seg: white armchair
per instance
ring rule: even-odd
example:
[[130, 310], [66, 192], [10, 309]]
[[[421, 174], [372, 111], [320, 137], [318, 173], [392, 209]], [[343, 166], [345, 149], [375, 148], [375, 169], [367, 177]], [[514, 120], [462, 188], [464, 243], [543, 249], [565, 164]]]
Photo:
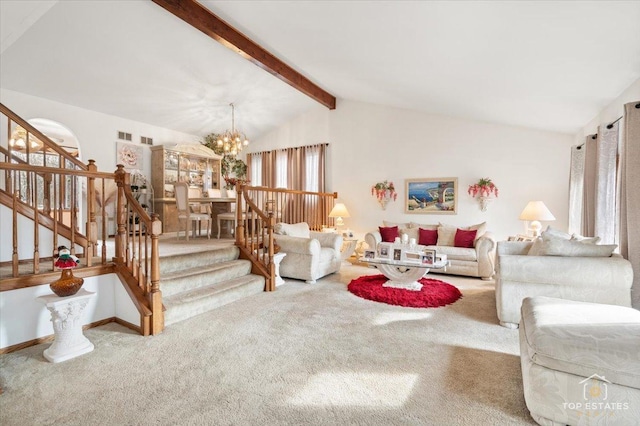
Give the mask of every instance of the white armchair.
[[275, 243], [280, 247], [280, 251], [286, 254], [280, 265], [280, 276], [295, 279], [304, 280], [308, 283], [315, 283], [317, 279], [329, 274], [339, 271], [341, 264], [340, 250], [342, 245], [342, 235], [335, 233], [326, 233], [309, 231], [308, 224], [304, 223], [293, 224], [277, 223], [275, 229]]

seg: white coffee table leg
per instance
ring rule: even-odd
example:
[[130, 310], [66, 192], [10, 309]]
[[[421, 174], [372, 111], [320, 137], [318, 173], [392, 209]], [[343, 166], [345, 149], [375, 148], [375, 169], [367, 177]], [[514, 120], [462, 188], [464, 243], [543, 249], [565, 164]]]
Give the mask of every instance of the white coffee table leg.
[[422, 284], [417, 281], [424, 276], [429, 270], [429, 268], [423, 267], [402, 267], [386, 264], [378, 264], [378, 269], [390, 280], [383, 284], [383, 287], [387, 287], [398, 288], [416, 291], [420, 291], [422, 288]]

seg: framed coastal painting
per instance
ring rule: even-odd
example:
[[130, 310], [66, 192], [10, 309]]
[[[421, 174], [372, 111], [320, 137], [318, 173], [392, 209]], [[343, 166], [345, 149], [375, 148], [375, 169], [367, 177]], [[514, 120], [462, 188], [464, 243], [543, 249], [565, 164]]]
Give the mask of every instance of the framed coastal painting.
[[405, 213], [420, 214], [457, 214], [457, 205], [458, 191], [457, 178], [425, 178], [421, 179], [406, 179], [405, 204]]

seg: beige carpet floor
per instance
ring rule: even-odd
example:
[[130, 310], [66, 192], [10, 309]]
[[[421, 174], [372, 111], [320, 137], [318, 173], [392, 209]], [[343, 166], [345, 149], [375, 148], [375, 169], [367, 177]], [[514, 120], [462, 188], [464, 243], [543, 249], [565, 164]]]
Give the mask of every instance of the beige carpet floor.
[[357, 298], [345, 289], [351, 279], [378, 271], [358, 266], [344, 266], [340, 272], [311, 285], [290, 279], [275, 292], [256, 295], [172, 326], [159, 336], [144, 338], [114, 323], [86, 331], [86, 335], [95, 345], [94, 352], [56, 365], [46, 361], [42, 354], [48, 343], [0, 356], [0, 425], [447, 425], [506, 425], [533, 424], [524, 403], [518, 353], [518, 332], [500, 327], [496, 319], [493, 282], [442, 275], [432, 275], [459, 287], [464, 297], [449, 307], [422, 309], [397, 307]]

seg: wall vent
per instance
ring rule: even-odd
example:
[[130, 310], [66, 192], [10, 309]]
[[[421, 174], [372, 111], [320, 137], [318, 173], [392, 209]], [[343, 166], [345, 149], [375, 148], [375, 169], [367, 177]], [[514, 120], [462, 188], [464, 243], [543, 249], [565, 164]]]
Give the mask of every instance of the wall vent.
[[130, 133], [119, 131], [118, 132], [118, 139], [128, 141], [132, 141], [132, 134]]
[[153, 145], [153, 139], [151, 137], [147, 137], [141, 136], [141, 143], [147, 145]]

